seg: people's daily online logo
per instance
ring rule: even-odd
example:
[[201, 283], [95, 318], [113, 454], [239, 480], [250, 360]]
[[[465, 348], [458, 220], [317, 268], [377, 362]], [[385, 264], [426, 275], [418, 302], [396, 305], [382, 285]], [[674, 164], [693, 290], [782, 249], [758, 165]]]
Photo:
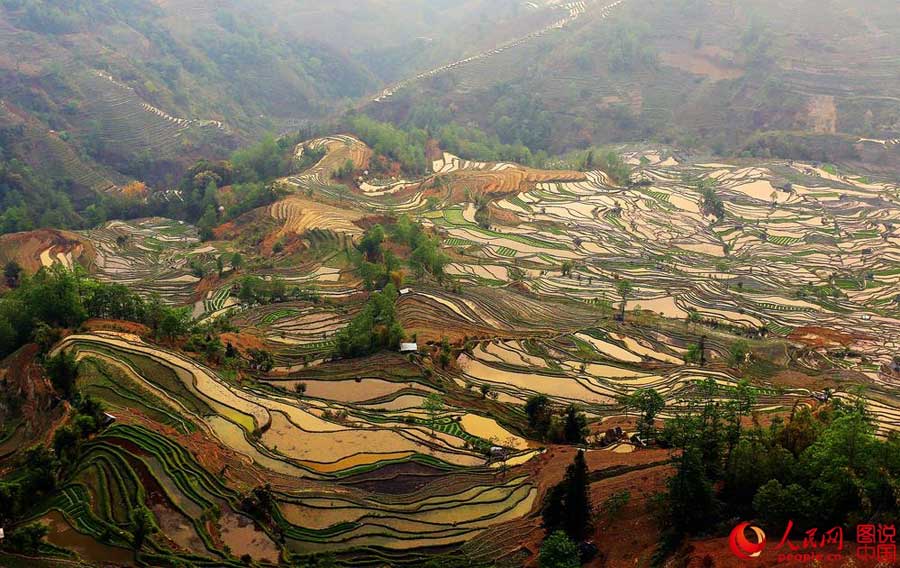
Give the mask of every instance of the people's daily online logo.
[[[760, 556], [766, 544], [766, 535], [762, 529], [747, 522], [742, 522], [733, 529], [730, 534], [729, 543], [731, 550], [737, 557], [745, 560], [749, 560]], [[748, 537], [748, 532], [755, 538], [755, 543]]]
[[[843, 527], [838, 526], [826, 531], [821, 531], [817, 528], [811, 528], [802, 533], [802, 541], [793, 542], [789, 539], [794, 529], [794, 521], [789, 520], [781, 540], [773, 548], [779, 562], [807, 562], [842, 559], [845, 547]], [[893, 524], [861, 524], [856, 527], [856, 556], [859, 560], [892, 563], [897, 561], [897, 527]], [[766, 546], [766, 534], [762, 529], [748, 522], [741, 522], [730, 533], [729, 542], [730, 549], [735, 556], [743, 560], [752, 560], [760, 557]]]

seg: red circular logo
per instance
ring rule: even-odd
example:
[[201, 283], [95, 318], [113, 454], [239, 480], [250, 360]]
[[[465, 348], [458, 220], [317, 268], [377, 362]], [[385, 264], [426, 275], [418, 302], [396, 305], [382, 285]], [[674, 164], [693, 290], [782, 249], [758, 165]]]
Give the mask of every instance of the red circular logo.
[[[748, 522], [742, 522], [731, 531], [729, 539], [729, 544], [732, 551], [737, 557], [745, 560], [749, 560], [760, 556], [766, 544], [766, 535], [762, 529], [753, 525]], [[752, 542], [747, 538], [746, 531], [748, 527], [755, 536], [756, 542]]]

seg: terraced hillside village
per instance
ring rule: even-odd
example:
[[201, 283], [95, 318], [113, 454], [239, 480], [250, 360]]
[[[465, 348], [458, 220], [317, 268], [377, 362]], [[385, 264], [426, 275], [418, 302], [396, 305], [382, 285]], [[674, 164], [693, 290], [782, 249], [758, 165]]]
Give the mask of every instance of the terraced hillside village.
[[[841, 165], [775, 160], [714, 160], [664, 147], [623, 146], [610, 153], [584, 151], [545, 169], [460, 159], [431, 140], [420, 150], [431, 165], [423, 174], [403, 166], [394, 149], [369, 131], [374, 148], [348, 133], [300, 142], [283, 150], [293, 171], [269, 182], [270, 202], [231, 217], [225, 211], [235, 187], [207, 185], [209, 228], [160, 217], [110, 221], [82, 231], [42, 230], [0, 236], [6, 293], [0, 303], [3, 397], [0, 436], [0, 522], [8, 529], [0, 553], [3, 566], [113, 565], [118, 566], [569, 566], [583, 561], [593, 566], [653, 565], [667, 561], [731, 566], [726, 539], [733, 518], [749, 518], [774, 531], [786, 521], [847, 526], [859, 519], [889, 522], [897, 513], [900, 347], [900, 242], [897, 180], [857, 174]], [[203, 162], [187, 175], [189, 184], [228, 172], [228, 165]]]
[[895, 0], [390, 0], [0, 0], [0, 547], [0, 567], [606, 568], [781, 566], [894, 567], [889, 547], [870, 549], [857, 528], [872, 525], [885, 543], [900, 519], [900, 14]]

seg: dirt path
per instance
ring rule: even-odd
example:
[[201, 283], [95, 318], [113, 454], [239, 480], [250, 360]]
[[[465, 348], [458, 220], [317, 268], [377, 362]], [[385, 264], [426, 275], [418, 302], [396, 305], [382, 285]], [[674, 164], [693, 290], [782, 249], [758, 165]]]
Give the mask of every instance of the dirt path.
[[[413, 77], [406, 79], [385, 88], [382, 93], [372, 98], [373, 103], [383, 102], [389, 99], [399, 90], [421, 80], [439, 75], [445, 72], [479, 61], [495, 56], [505, 51], [525, 44], [535, 40], [555, 30], [563, 29], [587, 13], [590, 5], [595, 2], [589, 0], [569, 2], [556, 7], [568, 10], [567, 15], [551, 24], [523, 36], [506, 42], [492, 49], [477, 54], [418, 74]], [[615, 2], [605, 5], [597, 11], [601, 18], [606, 18], [611, 10], [622, 4], [626, 0], [616, 0]], [[364, 101], [362, 107], [370, 101]]]

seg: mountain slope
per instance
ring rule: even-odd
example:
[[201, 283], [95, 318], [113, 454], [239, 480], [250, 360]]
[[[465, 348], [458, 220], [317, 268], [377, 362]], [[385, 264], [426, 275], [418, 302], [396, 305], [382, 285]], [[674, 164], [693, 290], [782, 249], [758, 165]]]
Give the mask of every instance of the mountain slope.
[[[894, 2], [867, 0], [849, 5], [836, 2], [744, 3], [728, 0], [624, 2], [607, 14], [602, 8], [610, 2], [587, 2], [585, 14], [563, 29], [494, 56], [465, 64], [403, 89], [388, 101], [370, 104], [367, 111], [386, 120], [403, 121], [411, 109], [433, 104], [435, 109], [452, 109], [445, 119], [474, 123], [497, 134], [507, 143], [521, 141], [536, 149], [559, 151], [583, 144], [655, 138], [688, 146], [700, 145], [723, 152], [739, 152], [749, 147], [756, 152], [797, 153], [807, 144], [815, 155], [796, 157], [843, 159], [858, 157], [873, 150], [853, 148], [860, 138], [891, 140], [900, 133], [900, 19]], [[874, 160], [896, 160], [898, 156], [874, 151]], [[777, 140], [756, 140], [753, 135], [768, 133]]]

